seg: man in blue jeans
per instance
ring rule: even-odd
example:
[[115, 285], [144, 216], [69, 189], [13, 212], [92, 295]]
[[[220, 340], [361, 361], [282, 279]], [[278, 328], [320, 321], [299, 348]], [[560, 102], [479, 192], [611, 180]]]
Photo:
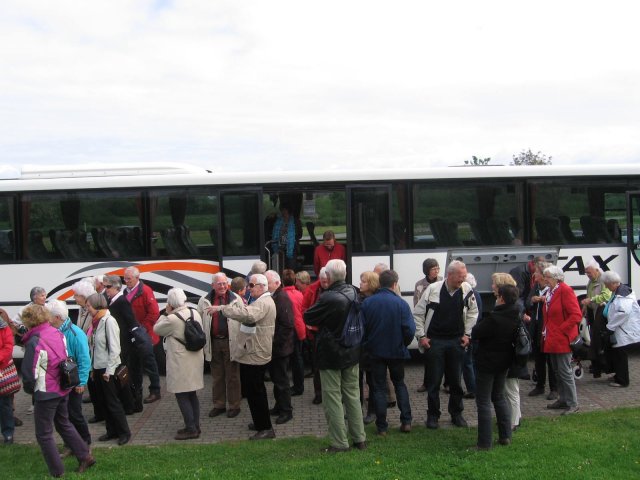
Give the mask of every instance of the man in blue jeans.
[[445, 280], [430, 284], [414, 309], [413, 315], [416, 325], [416, 334], [421, 352], [425, 352], [427, 357], [427, 389], [428, 393], [427, 428], [437, 429], [440, 415], [440, 403], [439, 392], [444, 374], [449, 382], [450, 394], [448, 408], [453, 424], [459, 427], [469, 426], [463, 416], [463, 391], [461, 385], [462, 368], [465, 350], [469, 346], [471, 330], [478, 319], [478, 309], [472, 288], [465, 280], [467, 273], [466, 264], [456, 260], [449, 263]]
[[400, 414], [401, 425], [400, 431], [406, 433], [411, 431], [412, 416], [408, 391], [404, 381], [404, 361], [410, 357], [407, 347], [411, 342], [415, 333], [415, 324], [409, 305], [395, 293], [398, 282], [398, 274], [392, 270], [385, 270], [379, 274], [380, 288], [377, 293], [366, 299], [362, 306], [365, 328], [365, 337], [364, 344], [370, 358], [374, 389], [373, 394], [378, 435], [385, 436], [388, 429], [387, 414], [387, 392], [386, 373], [388, 368], [395, 391]]

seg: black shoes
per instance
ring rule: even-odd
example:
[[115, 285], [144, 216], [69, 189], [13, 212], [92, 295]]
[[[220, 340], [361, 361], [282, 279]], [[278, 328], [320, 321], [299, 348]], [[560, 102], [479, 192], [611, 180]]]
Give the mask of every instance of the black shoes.
[[273, 429], [270, 429], [266, 430], [258, 431], [257, 433], [250, 437], [250, 440], [256, 440], [273, 439], [276, 437], [275, 433]]
[[438, 418], [434, 416], [428, 416], [427, 419], [426, 423], [426, 427], [429, 429], [439, 429]]
[[290, 413], [281, 413], [277, 418], [275, 421], [276, 424], [283, 424], [288, 422], [293, 419], [293, 415]]
[[226, 412], [226, 408], [213, 408], [209, 413], [209, 417], [214, 418], [212, 417], [216, 417]]
[[150, 393], [148, 397], [144, 399], [143, 403], [145, 404], [149, 404], [159, 400], [161, 399], [161, 397], [160, 393]]
[[456, 426], [457, 427], [468, 427], [468, 423], [467, 422], [462, 415], [457, 415], [453, 417], [452, 418], [452, 424]]
[[105, 433], [98, 438], [98, 441], [103, 442], [108, 441], [114, 439], [119, 437], [117, 435], [113, 435], [106, 433]]
[[130, 441], [131, 435], [129, 434], [124, 434], [126, 435], [121, 435], [118, 439], [118, 445], [120, 446], [124, 445]]
[[313, 404], [317, 405], [322, 403], [322, 397], [320, 394], [316, 394], [318, 395], [315, 395], [312, 401]]

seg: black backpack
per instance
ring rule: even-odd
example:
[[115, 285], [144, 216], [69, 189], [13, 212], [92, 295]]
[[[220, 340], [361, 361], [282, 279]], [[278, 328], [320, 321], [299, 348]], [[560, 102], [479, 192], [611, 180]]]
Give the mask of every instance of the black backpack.
[[202, 349], [206, 342], [206, 337], [200, 323], [193, 320], [193, 310], [189, 307], [190, 317], [187, 321], [178, 313], [174, 314], [180, 319], [185, 322], [185, 328], [184, 330], [185, 342], [175, 337], [174, 338], [184, 345], [187, 350], [196, 352]]
[[[341, 333], [339, 340], [341, 346], [348, 348], [359, 346], [362, 342], [364, 335], [364, 322], [361, 310], [362, 303], [354, 288], [355, 298], [352, 302], [351, 300], [350, 308]], [[347, 298], [349, 298], [341, 292], [340, 293]]]

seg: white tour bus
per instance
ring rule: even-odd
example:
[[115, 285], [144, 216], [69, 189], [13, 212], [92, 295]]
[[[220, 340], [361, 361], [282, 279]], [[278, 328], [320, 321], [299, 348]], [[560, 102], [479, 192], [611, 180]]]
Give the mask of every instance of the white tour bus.
[[210, 290], [211, 274], [222, 269], [230, 277], [247, 274], [255, 261], [261, 258], [277, 269], [284, 262], [272, 253], [270, 238], [280, 206], [286, 206], [298, 223], [294, 268], [313, 272], [313, 250], [325, 230], [332, 230], [346, 247], [350, 281], [358, 286], [360, 273], [381, 262], [398, 271], [403, 296], [410, 304], [415, 282], [422, 277], [422, 261], [429, 257], [437, 259], [443, 268], [451, 259], [462, 259], [478, 280], [478, 289], [487, 296], [490, 308], [490, 273], [508, 270], [540, 254], [564, 269], [567, 283], [580, 293], [588, 282], [583, 267], [594, 259], [606, 270], [616, 270], [631, 287], [640, 285], [639, 263], [640, 191], [640, 167], [636, 165], [606, 166], [499, 166], [341, 171], [216, 172], [200, 168], [162, 164], [37, 167], [0, 170], [0, 268], [4, 286], [0, 304], [11, 316], [29, 301], [29, 292], [34, 285], [45, 288], [49, 297], [73, 303], [72, 284], [80, 279], [101, 274], [121, 274], [128, 265], [138, 266], [143, 281], [152, 287], [160, 304], [164, 303], [169, 288], [182, 287], [193, 302]]

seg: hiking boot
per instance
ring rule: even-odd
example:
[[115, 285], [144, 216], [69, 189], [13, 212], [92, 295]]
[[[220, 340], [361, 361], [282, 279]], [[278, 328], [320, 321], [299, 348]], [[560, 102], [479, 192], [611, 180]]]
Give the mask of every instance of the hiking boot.
[[467, 422], [462, 415], [457, 415], [453, 417], [452, 418], [452, 424], [456, 426], [457, 427], [468, 427], [468, 423]]
[[434, 416], [428, 416], [427, 419], [426, 423], [426, 427], [429, 429], [439, 429], [438, 418]]

